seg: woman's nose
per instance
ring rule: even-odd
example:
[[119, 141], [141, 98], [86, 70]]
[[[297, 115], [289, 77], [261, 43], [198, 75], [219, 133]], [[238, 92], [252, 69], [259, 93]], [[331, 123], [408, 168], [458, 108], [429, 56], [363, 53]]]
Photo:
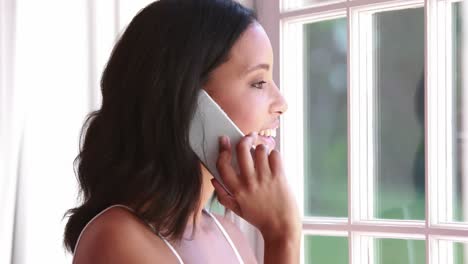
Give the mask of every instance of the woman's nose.
[[275, 88], [277, 89], [274, 89], [275, 93], [275, 100], [272, 106], [272, 112], [275, 113], [279, 113], [280, 115], [286, 112], [288, 108], [288, 105], [284, 97], [275, 83]]

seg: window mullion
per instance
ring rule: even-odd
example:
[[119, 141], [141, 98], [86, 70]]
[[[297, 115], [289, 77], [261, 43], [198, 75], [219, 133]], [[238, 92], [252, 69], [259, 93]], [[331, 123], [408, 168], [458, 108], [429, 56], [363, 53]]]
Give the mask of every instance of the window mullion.
[[[282, 119], [282, 123], [280, 127], [282, 135], [297, 135], [288, 137], [282, 136], [280, 144], [282, 154], [284, 162], [285, 169], [288, 173], [288, 181], [293, 189], [301, 215], [304, 216], [304, 171], [303, 152], [304, 154], [303, 137], [303, 82], [302, 78], [303, 66], [302, 27], [300, 23], [288, 22], [282, 22], [281, 27], [283, 32], [280, 45], [282, 53], [281, 68], [282, 75], [280, 87], [294, 87], [297, 89], [285, 89], [284, 94], [286, 101], [290, 102], [288, 112]], [[304, 255], [301, 253], [301, 263], [304, 263]], [[304, 249], [304, 239], [301, 243], [301, 248]]]
[[[437, 177], [436, 179], [438, 165], [437, 160], [437, 127], [436, 119], [430, 117], [434, 116], [437, 105], [437, 94], [433, 92], [433, 86], [436, 87], [438, 77], [437, 72], [437, 14], [435, 6], [436, 1], [428, 0], [426, 2], [425, 16], [426, 22], [426, 30], [425, 34], [426, 38], [425, 65], [425, 96], [426, 120], [425, 124], [426, 158], [426, 217], [427, 225], [430, 226], [437, 223], [438, 208], [437, 189]], [[434, 196], [431, 195], [433, 192]]]
[[349, 174], [351, 187], [349, 205], [352, 209], [349, 215], [352, 223], [360, 221], [364, 213], [362, 209], [362, 201], [366, 200], [367, 193], [365, 192], [366, 184], [361, 182], [360, 177], [368, 170], [365, 163], [366, 153], [366, 139], [365, 121], [365, 116], [361, 115], [366, 111], [363, 108], [365, 102], [361, 102], [362, 98], [362, 90], [361, 85], [362, 75], [365, 71], [365, 66], [362, 65], [363, 57], [365, 58], [365, 50], [361, 45], [360, 37], [362, 33], [360, 29], [360, 19], [359, 14], [355, 10], [351, 9], [349, 13], [349, 19], [350, 23], [349, 30], [350, 41], [349, 48], [349, 87], [348, 91], [349, 101], [349, 108], [348, 112], [349, 118], [349, 151], [350, 169]]
[[426, 143], [427, 149], [426, 170], [428, 186], [426, 194], [426, 212], [428, 221], [428, 225], [431, 225], [452, 220], [452, 213], [453, 207], [451, 193], [452, 195], [452, 171], [453, 157], [451, 152], [452, 148], [451, 143], [453, 139], [453, 135], [452, 131], [453, 121], [452, 111], [453, 105], [451, 80], [449, 75], [451, 68], [451, 40], [445, 39], [452, 36], [446, 31], [451, 31], [449, 20], [451, 4], [445, 1], [428, 0], [426, 10], [426, 72], [425, 76], [426, 98]]
[[445, 139], [446, 153], [446, 194], [446, 208], [447, 210], [446, 221], [451, 221], [454, 219], [453, 212], [454, 205], [453, 204], [453, 183], [454, 177], [453, 170], [454, 164], [455, 166], [453, 155], [453, 143], [455, 135], [453, 131], [457, 124], [453, 122], [454, 118], [453, 114], [454, 110], [453, 83], [452, 78], [453, 66], [453, 48], [452, 19], [453, 19], [452, 12], [452, 3], [448, 0], [440, 3], [444, 6], [444, 21], [440, 21], [445, 25], [444, 31], [445, 47], [445, 88], [446, 98], [445, 121], [446, 135]]
[[[368, 208], [367, 204], [369, 192], [368, 193], [367, 174], [368, 170], [367, 165], [367, 115], [365, 114], [367, 110], [366, 89], [365, 84], [367, 67], [366, 66], [367, 42], [365, 38], [366, 34], [364, 26], [367, 23], [358, 10], [349, 7], [348, 16], [349, 40], [348, 59], [349, 85], [348, 89], [349, 105], [348, 112], [349, 120], [348, 124], [350, 128], [348, 137], [349, 143], [349, 182], [350, 186], [349, 203], [349, 218], [351, 224], [358, 223], [363, 219], [368, 218]], [[369, 245], [368, 241], [359, 235], [358, 233], [350, 232], [350, 261], [353, 263], [367, 263]]]
[[[348, 61], [347, 66], [348, 76], [348, 85], [347, 89], [348, 95], [348, 176], [348, 222], [350, 225], [358, 219], [360, 214], [359, 197], [359, 181], [355, 180], [354, 175], [359, 175], [359, 161], [359, 138], [353, 136], [359, 134], [359, 117], [354, 113], [358, 113], [358, 95], [354, 88], [358, 82], [356, 75], [357, 64], [359, 53], [358, 54], [359, 39], [355, 36], [358, 20], [354, 14], [353, 10], [348, 7], [347, 11], [348, 19]], [[350, 263], [359, 263], [359, 254], [360, 244], [353, 232], [349, 231], [349, 259]]]
[[[452, 5], [451, 1], [426, 0], [426, 72], [425, 76], [426, 98], [426, 214], [427, 227], [439, 224], [453, 221], [453, 163], [454, 123], [453, 110], [454, 106], [452, 80], [451, 78], [453, 58], [452, 53]], [[453, 264], [453, 243], [438, 240], [434, 242], [429, 235], [429, 244], [426, 248], [427, 263], [435, 264], [440, 263]]]
[[377, 71], [374, 70], [374, 62], [375, 60], [373, 52], [373, 31], [372, 14], [366, 12], [360, 15], [364, 23], [361, 26], [365, 32], [365, 36], [363, 36], [365, 43], [365, 62], [366, 66], [365, 75], [365, 88], [366, 100], [365, 105], [366, 110], [361, 114], [366, 115], [365, 120], [366, 120], [367, 132], [365, 136], [367, 137], [366, 142], [367, 147], [366, 152], [367, 156], [365, 161], [367, 169], [366, 177], [363, 180], [367, 181], [366, 188], [367, 200], [365, 200], [363, 205], [366, 211], [365, 220], [374, 218], [375, 190], [374, 191], [376, 172], [375, 163], [375, 155], [381, 153], [375, 148], [379, 146], [375, 140], [375, 134], [377, 129], [374, 116], [376, 112], [375, 107], [379, 105], [374, 101], [377, 99], [374, 88], [375, 86], [373, 73]]

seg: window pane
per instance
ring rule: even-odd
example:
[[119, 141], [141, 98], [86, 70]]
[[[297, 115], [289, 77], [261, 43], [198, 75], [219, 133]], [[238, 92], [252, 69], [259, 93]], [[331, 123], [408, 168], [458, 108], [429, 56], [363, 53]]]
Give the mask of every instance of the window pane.
[[304, 189], [304, 212], [306, 216], [347, 217], [347, 65], [347, 31], [346, 18], [303, 25], [304, 41], [304, 167]]
[[402, 263], [417, 264], [421, 264], [425, 263], [425, 241], [421, 240], [388, 239], [375, 239], [374, 243], [375, 247], [375, 253], [374, 257], [375, 261], [375, 264], [389, 264]]
[[417, 8], [377, 13], [373, 16], [374, 82], [375, 142], [374, 140], [376, 187], [375, 217], [393, 219], [424, 219], [425, 204], [424, 199], [425, 186], [424, 131], [424, 8]]
[[315, 236], [307, 235], [304, 239], [304, 245], [305, 263], [322, 263], [345, 264], [349, 263], [348, 258], [348, 237], [335, 237]]
[[453, 243], [453, 263], [456, 264], [464, 264], [468, 263], [467, 252], [468, 254], [468, 247], [466, 243]]
[[[462, 3], [459, 2], [452, 4], [452, 38], [453, 42], [452, 51], [452, 69], [453, 74], [452, 78], [453, 90], [453, 101], [455, 105], [453, 109], [454, 121], [455, 125], [454, 130], [454, 139], [453, 143], [454, 159], [453, 170], [454, 174], [453, 189], [453, 220], [458, 221], [468, 221], [468, 199], [468, 184], [462, 175], [466, 176], [466, 172], [463, 171], [463, 164], [462, 160], [466, 158], [467, 153], [463, 151], [463, 147], [466, 142], [462, 136], [467, 134], [466, 127], [467, 129], [468, 124], [464, 124], [464, 120], [466, 113], [462, 113], [462, 108], [466, 106], [464, 101], [463, 103], [463, 93], [467, 93], [462, 88], [462, 56], [463, 48], [462, 7]], [[465, 130], [463, 134], [463, 127], [465, 127]]]
[[205, 208], [209, 210], [210, 212], [219, 214], [224, 215], [225, 211], [225, 208], [219, 201], [218, 199], [214, 194], [206, 205]]

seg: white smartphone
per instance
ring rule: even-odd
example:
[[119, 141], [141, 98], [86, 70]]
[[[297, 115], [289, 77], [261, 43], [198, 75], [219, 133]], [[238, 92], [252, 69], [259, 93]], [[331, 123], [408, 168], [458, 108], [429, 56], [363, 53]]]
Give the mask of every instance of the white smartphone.
[[208, 94], [204, 89], [200, 89], [197, 108], [193, 119], [190, 126], [189, 139], [191, 147], [204, 165], [228, 193], [232, 195], [232, 194], [226, 187], [217, 169], [216, 165], [219, 154], [219, 137], [226, 134], [230, 139], [232, 154], [231, 164], [236, 172], [239, 173], [239, 169], [237, 161], [236, 146], [244, 135], [241, 131], [222, 109]]

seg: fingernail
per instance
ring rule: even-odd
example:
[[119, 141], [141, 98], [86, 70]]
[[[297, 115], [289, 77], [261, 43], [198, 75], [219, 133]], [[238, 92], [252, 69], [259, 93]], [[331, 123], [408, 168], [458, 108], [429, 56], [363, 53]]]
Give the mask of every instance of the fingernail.
[[214, 178], [210, 180], [213, 186], [215, 186], [216, 179]]
[[219, 144], [223, 146], [224, 144], [225, 146], [225, 136], [220, 136], [219, 139]]

